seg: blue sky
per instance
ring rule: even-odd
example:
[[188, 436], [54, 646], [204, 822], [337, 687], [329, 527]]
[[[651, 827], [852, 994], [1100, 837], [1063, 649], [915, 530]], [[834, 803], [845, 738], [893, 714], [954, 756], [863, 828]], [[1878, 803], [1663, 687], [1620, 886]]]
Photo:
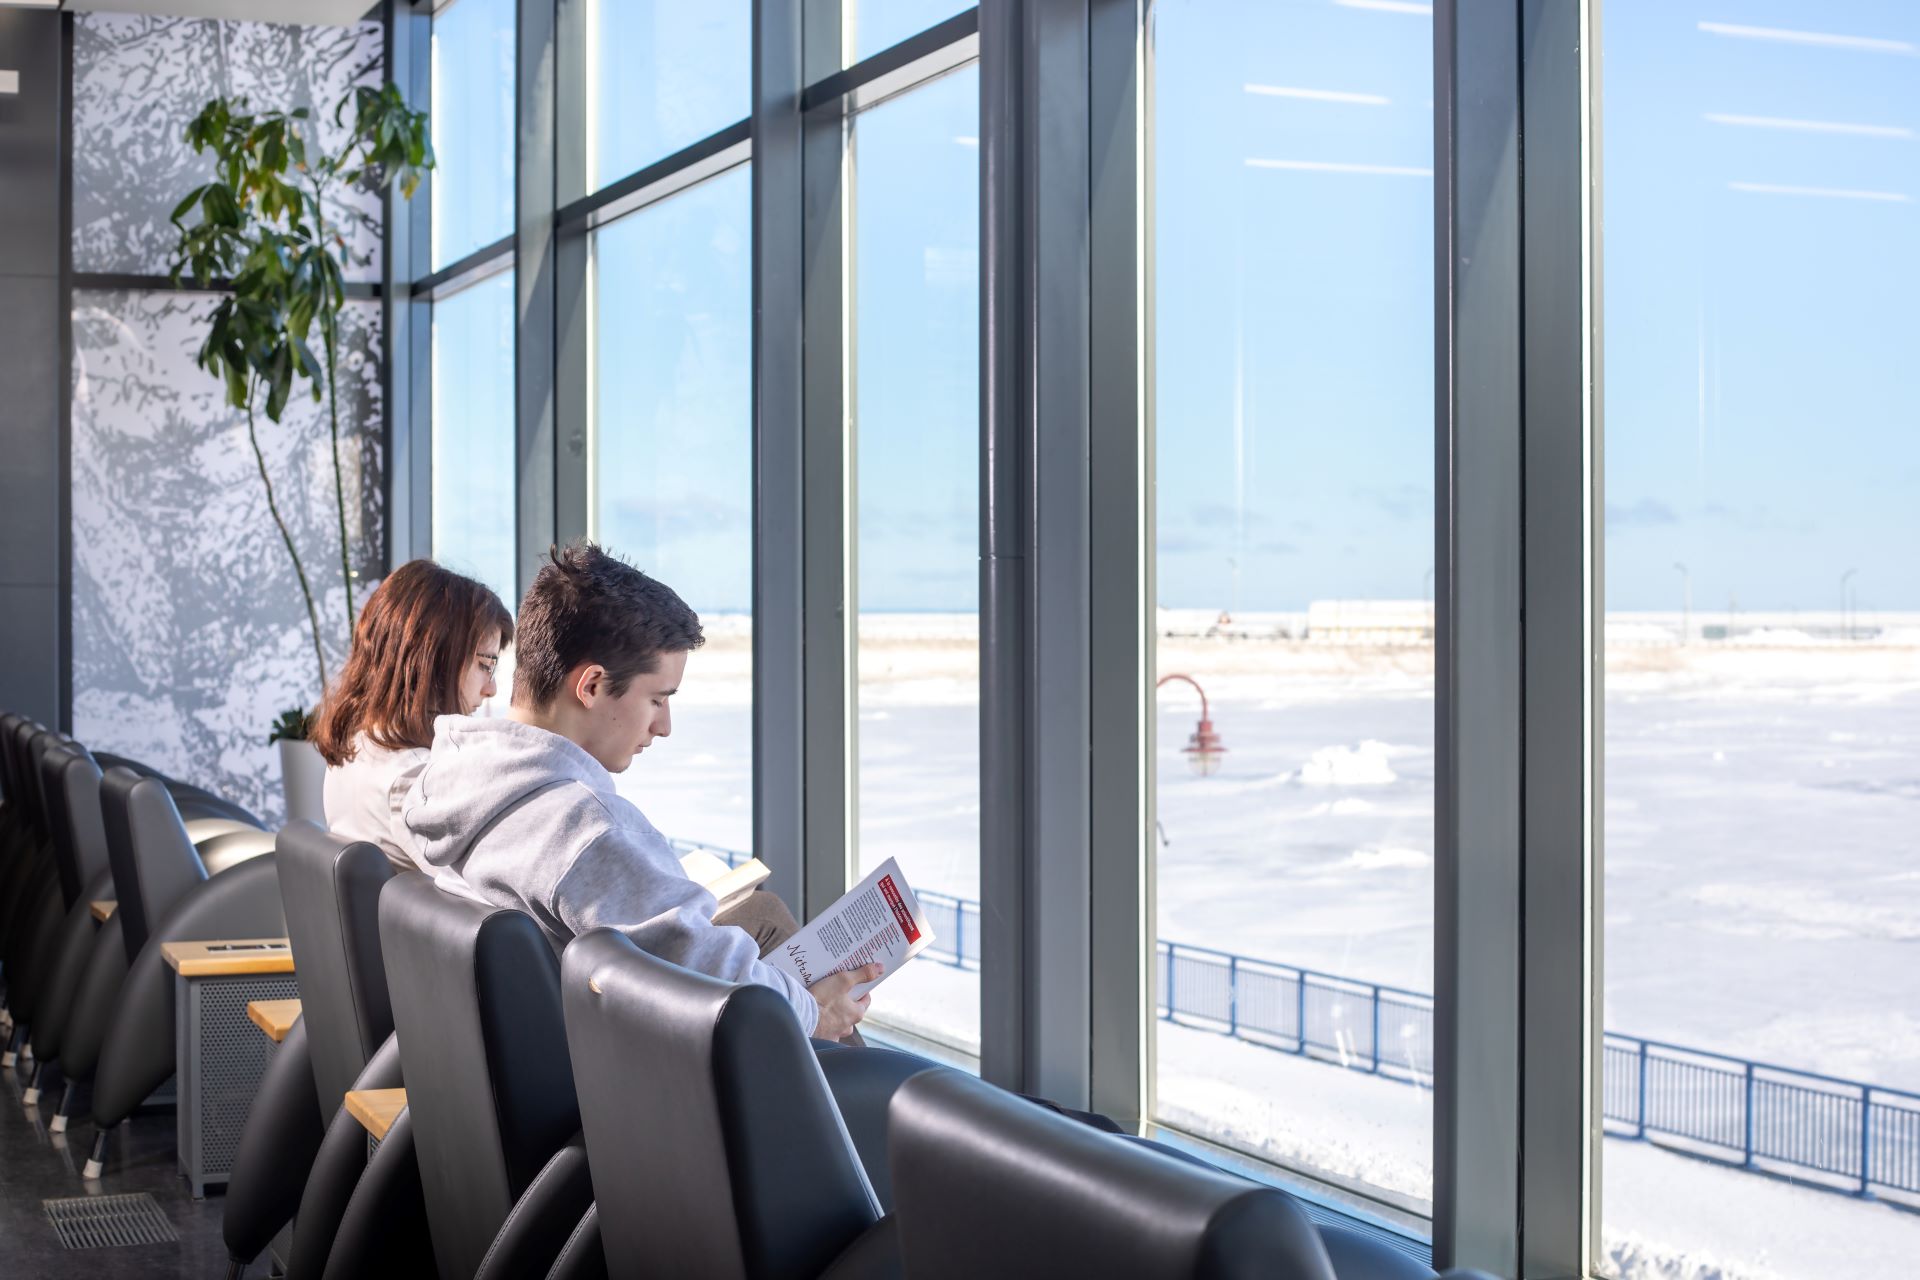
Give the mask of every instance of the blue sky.
[[[1608, 0], [1604, 41], [1606, 547], [1609, 608], [1678, 609], [1683, 562], [1698, 610], [1835, 609], [1849, 568], [1860, 608], [1920, 608], [1920, 572], [1907, 548], [1920, 540], [1920, 380], [1907, 376], [1920, 328], [1920, 6], [1874, 2]], [[1160, 603], [1175, 607], [1291, 609], [1331, 596], [1420, 598], [1432, 565], [1432, 22], [1419, 5], [1381, 0], [1158, 0], [1154, 16], [1156, 449]], [[854, 128], [855, 416], [859, 596], [865, 609], [968, 609], [977, 598], [977, 71], [964, 71], [866, 113]], [[750, 524], [746, 167], [609, 227], [599, 235], [598, 525], [604, 538], [711, 610], [745, 607]], [[599, 181], [667, 155], [745, 113], [745, 6], [601, 5]], [[443, 139], [440, 188], [473, 193], [439, 217], [444, 239], [471, 247], [503, 234], [510, 207], [510, 149], [481, 102], [500, 82], [491, 70], [460, 103], [487, 125]], [[955, 10], [944, 0], [865, 6], [855, 42], [861, 54]], [[487, 377], [439, 393], [439, 407], [485, 438], [506, 406]], [[506, 0], [462, 0], [440, 20], [478, 27], [512, 12]], [[499, 51], [467, 34], [475, 66]]]

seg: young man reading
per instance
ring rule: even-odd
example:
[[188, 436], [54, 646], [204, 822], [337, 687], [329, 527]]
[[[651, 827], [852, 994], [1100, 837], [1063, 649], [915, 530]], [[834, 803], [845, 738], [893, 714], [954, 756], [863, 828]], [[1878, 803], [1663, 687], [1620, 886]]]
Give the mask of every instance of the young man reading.
[[829, 1041], [852, 1037], [869, 1001], [850, 997], [851, 987], [880, 975], [879, 964], [828, 976], [808, 987], [759, 958], [797, 928], [785, 907], [770, 893], [755, 891], [744, 905], [716, 918], [716, 899], [686, 875], [668, 842], [633, 804], [616, 793], [611, 775], [625, 771], [637, 754], [671, 731], [670, 700], [677, 691], [691, 651], [704, 641], [698, 617], [671, 589], [586, 541], [555, 550], [520, 604], [511, 708], [504, 720], [448, 715], [437, 718], [430, 757], [395, 818], [395, 839], [444, 889], [523, 910], [539, 924], [557, 951], [581, 931], [616, 927], [653, 955], [726, 981], [760, 983], [784, 995], [807, 1033]]

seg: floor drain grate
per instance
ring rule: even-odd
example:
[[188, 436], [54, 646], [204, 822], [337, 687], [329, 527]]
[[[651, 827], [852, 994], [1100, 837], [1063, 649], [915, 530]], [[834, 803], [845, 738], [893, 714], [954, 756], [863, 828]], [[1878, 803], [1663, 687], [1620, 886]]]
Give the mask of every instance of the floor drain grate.
[[76, 1250], [174, 1242], [177, 1238], [171, 1224], [150, 1194], [140, 1193], [44, 1200], [43, 1206], [65, 1249]]

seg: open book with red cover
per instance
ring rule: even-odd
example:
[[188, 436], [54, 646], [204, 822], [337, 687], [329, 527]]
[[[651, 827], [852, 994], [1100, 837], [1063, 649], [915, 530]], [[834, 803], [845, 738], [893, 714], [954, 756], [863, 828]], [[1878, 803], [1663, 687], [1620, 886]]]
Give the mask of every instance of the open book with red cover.
[[880, 978], [852, 989], [856, 998], [866, 993], [924, 949], [934, 938], [926, 916], [894, 859], [887, 859], [850, 892], [765, 957], [766, 962], [792, 974], [809, 986], [832, 973], [877, 962], [885, 967]]

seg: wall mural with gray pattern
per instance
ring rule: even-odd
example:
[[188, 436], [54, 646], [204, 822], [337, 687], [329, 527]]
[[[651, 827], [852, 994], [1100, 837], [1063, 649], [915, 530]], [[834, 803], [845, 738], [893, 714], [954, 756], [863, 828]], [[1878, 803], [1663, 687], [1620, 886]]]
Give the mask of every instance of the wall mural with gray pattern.
[[[175, 233], [168, 217], [180, 198], [212, 175], [210, 160], [194, 154], [183, 138], [184, 127], [213, 96], [242, 94], [256, 111], [306, 106], [313, 110], [324, 144], [335, 147], [347, 131], [333, 122], [334, 105], [356, 84], [378, 84], [382, 75], [382, 38], [378, 23], [341, 28], [90, 13], [75, 17], [73, 248], [76, 273], [165, 273]], [[378, 279], [381, 220], [379, 198], [344, 188], [328, 205], [329, 221], [345, 229], [353, 266], [349, 279]]]
[[[90, 747], [129, 755], [233, 798], [273, 823], [284, 814], [278, 759], [264, 739], [279, 710], [314, 703], [319, 692], [307, 617], [293, 569], [269, 513], [242, 412], [226, 407], [220, 384], [193, 363], [213, 298], [174, 290], [77, 289], [74, 296], [71, 443], [73, 733]], [[187, 122], [212, 95], [245, 93], [256, 107], [333, 104], [352, 84], [380, 77], [380, 28], [307, 28], [157, 17], [83, 14], [75, 18], [74, 270], [161, 274], [172, 235], [168, 214], [205, 168], [179, 139]], [[258, 415], [256, 427], [279, 503], [316, 592], [329, 670], [337, 672], [348, 640], [325, 406], [298, 392], [279, 424]], [[379, 306], [353, 301], [344, 316], [341, 375], [342, 445], [356, 601], [363, 602], [381, 569], [383, 490]], [[378, 251], [379, 201], [356, 192], [337, 212], [359, 256]]]

